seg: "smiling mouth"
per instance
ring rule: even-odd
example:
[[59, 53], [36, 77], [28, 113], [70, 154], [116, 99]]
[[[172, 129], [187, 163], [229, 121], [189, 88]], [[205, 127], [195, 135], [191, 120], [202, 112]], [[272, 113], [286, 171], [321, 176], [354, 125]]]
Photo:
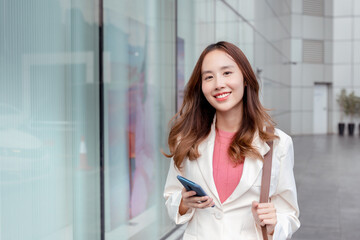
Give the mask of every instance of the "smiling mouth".
[[226, 97], [230, 95], [232, 93], [230, 92], [226, 92], [228, 93], [223, 93], [213, 96], [217, 99], [221, 99]]

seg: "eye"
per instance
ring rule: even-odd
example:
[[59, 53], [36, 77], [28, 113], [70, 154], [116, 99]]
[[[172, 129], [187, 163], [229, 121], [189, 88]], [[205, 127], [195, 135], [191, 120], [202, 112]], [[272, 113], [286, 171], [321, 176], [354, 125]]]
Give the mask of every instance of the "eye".
[[223, 75], [227, 76], [231, 74], [233, 72], [227, 71], [223, 73], [225, 74]]
[[207, 76], [203, 79], [205, 80], [209, 80], [213, 77], [210, 75], [208, 76]]

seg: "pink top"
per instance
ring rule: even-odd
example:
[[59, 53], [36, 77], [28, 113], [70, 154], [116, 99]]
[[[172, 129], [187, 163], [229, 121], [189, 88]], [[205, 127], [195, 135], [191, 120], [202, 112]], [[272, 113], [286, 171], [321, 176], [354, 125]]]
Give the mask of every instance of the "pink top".
[[237, 165], [232, 161], [227, 152], [230, 145], [233, 137], [235, 133], [227, 132], [217, 129], [216, 132], [215, 142], [213, 156], [213, 175], [218, 194], [220, 198], [221, 203], [225, 202], [225, 201], [233, 192], [239, 183], [242, 175], [243, 167], [243, 163]]

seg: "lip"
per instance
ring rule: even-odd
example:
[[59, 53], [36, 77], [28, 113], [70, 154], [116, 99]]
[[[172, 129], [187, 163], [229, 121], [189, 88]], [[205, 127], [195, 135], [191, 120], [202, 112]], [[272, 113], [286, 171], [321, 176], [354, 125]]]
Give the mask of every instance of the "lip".
[[[215, 95], [214, 94], [214, 98], [218, 101], [225, 101], [231, 94], [231, 92], [221, 92], [223, 93], [219, 93]], [[228, 94], [228, 95], [222, 98], [215, 98], [218, 96], [223, 94]]]

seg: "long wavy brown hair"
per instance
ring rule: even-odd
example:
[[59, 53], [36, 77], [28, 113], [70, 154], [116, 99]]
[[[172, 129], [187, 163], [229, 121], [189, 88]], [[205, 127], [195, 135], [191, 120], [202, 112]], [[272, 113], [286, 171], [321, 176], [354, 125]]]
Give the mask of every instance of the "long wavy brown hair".
[[201, 54], [195, 66], [191, 76], [186, 86], [184, 94], [184, 99], [180, 109], [170, 121], [171, 128], [168, 139], [170, 154], [163, 154], [167, 157], [173, 157], [176, 167], [180, 169], [183, 161], [186, 157], [190, 160], [194, 160], [200, 157], [198, 149], [199, 144], [207, 137], [210, 131], [216, 109], [210, 105], [203, 94], [202, 87], [201, 69], [204, 58], [208, 53], [214, 50], [220, 50], [230, 55], [237, 64], [243, 74], [245, 86], [243, 98], [243, 115], [239, 129], [234, 136], [228, 151], [230, 158], [237, 164], [242, 163], [245, 157], [249, 157], [263, 159], [260, 153], [251, 145], [257, 131], [262, 141], [268, 141], [277, 138], [274, 134], [267, 132], [263, 127], [274, 127], [275, 124], [260, 102], [259, 97], [259, 85], [255, 75], [249, 62], [243, 52], [236, 45], [223, 41], [216, 43], [209, 45]]

